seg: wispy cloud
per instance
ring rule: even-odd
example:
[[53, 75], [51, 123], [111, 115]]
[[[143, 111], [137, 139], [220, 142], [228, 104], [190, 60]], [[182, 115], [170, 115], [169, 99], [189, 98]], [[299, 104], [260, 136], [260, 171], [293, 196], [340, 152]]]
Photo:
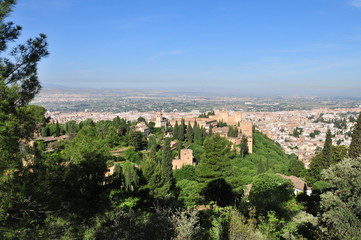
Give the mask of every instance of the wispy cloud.
[[154, 59], [167, 56], [182, 55], [186, 53], [182, 50], [170, 50], [172, 51], [162, 52], [161, 52], [151, 57], [150, 58], [150, 59]]
[[349, 5], [356, 7], [361, 8], [361, 0], [351, 0], [350, 2], [349, 0]]

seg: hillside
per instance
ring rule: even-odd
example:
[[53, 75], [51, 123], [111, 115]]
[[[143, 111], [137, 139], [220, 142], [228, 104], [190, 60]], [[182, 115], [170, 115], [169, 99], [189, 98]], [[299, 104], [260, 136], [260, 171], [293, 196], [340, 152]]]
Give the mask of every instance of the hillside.
[[239, 173], [243, 183], [248, 184], [252, 182], [252, 178], [262, 171], [262, 167], [265, 172], [288, 174], [288, 169], [289, 163], [292, 156], [285, 153], [279, 145], [278, 145], [259, 131], [255, 131], [253, 137], [254, 143], [254, 152], [242, 159], [235, 159], [234, 165], [235, 171]]

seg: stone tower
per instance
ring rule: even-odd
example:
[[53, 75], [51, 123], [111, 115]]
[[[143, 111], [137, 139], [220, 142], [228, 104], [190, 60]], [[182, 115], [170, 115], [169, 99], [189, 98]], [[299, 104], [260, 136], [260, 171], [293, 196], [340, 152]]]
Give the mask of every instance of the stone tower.
[[228, 111], [224, 111], [224, 110], [220, 112], [220, 121], [225, 122], [223, 123], [228, 123], [229, 114]]
[[236, 112], [235, 115], [235, 122], [237, 123], [242, 121], [242, 112]]
[[182, 166], [187, 165], [194, 165], [193, 158], [193, 151], [190, 149], [181, 149], [180, 152], [180, 158], [173, 159], [172, 163], [173, 167], [173, 170], [182, 168]]
[[156, 115], [155, 127], [158, 128], [162, 127], [163, 116], [162, 112], [157, 112]]

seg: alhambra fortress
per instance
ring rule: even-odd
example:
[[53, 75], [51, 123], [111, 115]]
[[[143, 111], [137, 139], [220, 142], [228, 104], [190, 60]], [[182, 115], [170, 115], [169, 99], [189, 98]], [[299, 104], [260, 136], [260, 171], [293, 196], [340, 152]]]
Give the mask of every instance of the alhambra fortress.
[[[250, 121], [246, 121], [242, 119], [242, 112], [232, 112], [231, 114], [227, 111], [222, 110], [217, 112], [217, 115], [210, 115], [206, 118], [201, 118], [192, 116], [172, 117], [168, 119], [164, 117], [162, 112], [157, 112], [155, 118], [150, 120], [155, 123], [155, 128], [170, 127], [174, 127], [176, 123], [181, 124], [183, 119], [186, 125], [190, 124], [193, 128], [195, 123], [201, 128], [204, 128], [208, 133], [211, 129], [212, 133], [217, 133], [231, 142], [233, 148], [237, 145], [241, 144], [243, 136], [247, 138], [248, 153], [253, 153], [253, 123]], [[180, 149], [179, 157], [172, 160], [173, 170], [178, 169], [185, 165], [195, 165], [192, 149], [187, 148], [185, 149]], [[145, 136], [149, 136], [150, 133], [149, 128], [145, 122], [141, 122], [134, 126], [134, 131], [140, 131]], [[40, 140], [46, 143], [57, 141], [68, 137], [64, 135], [59, 137], [43, 137], [37, 136], [36, 140]], [[236, 127], [238, 131], [238, 137], [227, 137], [228, 133], [229, 127]], [[123, 148], [112, 152], [116, 156], [119, 152], [123, 152], [129, 148]], [[113, 174], [115, 165], [110, 167], [107, 176]], [[171, 148], [175, 150], [177, 142], [175, 141], [171, 141]], [[223, 127], [217, 127], [217, 122], [221, 122], [227, 125]], [[167, 137], [173, 137], [169, 132]]]
[[[183, 119], [186, 125], [190, 124], [193, 128], [195, 122], [201, 127], [205, 128], [208, 133], [211, 127], [213, 133], [219, 133], [223, 137], [224, 137], [231, 142], [233, 147], [241, 143], [243, 136], [247, 137], [248, 147], [249, 153], [252, 153], [253, 143], [253, 126], [252, 122], [242, 120], [242, 112], [236, 112], [232, 115], [227, 111], [220, 111], [218, 115], [211, 115], [207, 118], [189, 117], [179, 118], [175, 118], [170, 120], [165, 118], [161, 112], [157, 112], [155, 122], [155, 127], [165, 127], [169, 126], [173, 127], [176, 123], [180, 124]], [[191, 149], [181, 149], [180, 158], [173, 159], [173, 169], [178, 169], [185, 165], [193, 165], [193, 153]], [[227, 135], [229, 126], [237, 127], [239, 133], [237, 137], [228, 137]], [[228, 125], [224, 127], [217, 127], [217, 122], [222, 122]]]

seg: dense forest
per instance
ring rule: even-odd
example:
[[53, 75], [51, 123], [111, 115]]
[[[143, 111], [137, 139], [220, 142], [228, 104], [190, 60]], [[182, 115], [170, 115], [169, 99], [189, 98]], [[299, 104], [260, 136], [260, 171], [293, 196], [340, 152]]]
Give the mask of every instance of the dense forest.
[[[327, 133], [323, 149], [314, 157], [308, 170], [295, 155], [288, 155], [275, 143], [255, 129], [253, 136], [253, 153], [249, 155], [246, 142], [234, 146], [225, 138], [201, 127], [196, 123], [192, 126], [183, 121], [172, 128], [155, 128], [153, 123], [140, 118], [135, 123], [118, 118], [108, 121], [95, 122], [90, 119], [79, 123], [71, 121], [62, 124], [44, 118], [45, 108], [29, 104], [41, 87], [37, 77], [37, 63], [48, 55], [46, 37], [42, 34], [9, 50], [8, 46], [20, 36], [21, 27], [4, 20], [14, 6], [14, 0], [0, 0], [0, 50], [3, 56], [0, 63], [0, 239], [221, 239], [361, 239], [361, 114], [354, 128], [350, 147], [332, 146], [332, 133]], [[195, 164], [172, 170], [172, 160], [178, 157], [181, 149], [193, 149]], [[305, 180], [313, 189], [312, 194], [307, 194], [307, 186], [295, 196], [293, 184], [283, 176], [292, 176]], [[149, 127], [151, 134], [147, 137], [133, 127], [142, 121]], [[54, 136], [55, 141], [48, 142], [36, 136]], [[234, 128], [230, 134], [237, 134]]]

